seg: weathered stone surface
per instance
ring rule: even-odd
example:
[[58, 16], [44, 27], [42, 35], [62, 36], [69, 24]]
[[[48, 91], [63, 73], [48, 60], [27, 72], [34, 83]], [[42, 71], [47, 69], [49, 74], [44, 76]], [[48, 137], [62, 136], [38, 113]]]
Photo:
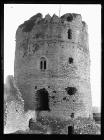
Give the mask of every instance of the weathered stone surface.
[[[25, 110], [29, 109], [33, 110], [37, 108], [37, 103], [41, 104], [37, 97], [37, 92], [41, 89], [45, 89], [48, 93], [49, 105], [50, 111], [45, 111], [41, 112], [42, 116], [46, 115], [59, 117], [60, 118], [68, 119], [72, 117], [77, 118], [78, 116], [85, 117], [91, 117], [92, 112], [91, 107], [92, 107], [90, 83], [90, 61], [88, 44], [88, 40], [87, 25], [82, 20], [81, 15], [77, 14], [72, 14], [68, 13], [59, 18], [54, 14], [52, 18], [48, 15], [44, 18], [35, 16], [21, 26], [17, 29], [16, 36], [16, 49], [15, 54], [14, 75], [15, 81], [21, 93], [24, 100], [24, 106]], [[68, 95], [65, 89], [68, 87], [74, 87], [77, 89], [75, 95]], [[31, 22], [35, 23], [28, 32], [23, 30], [26, 26], [27, 22], [31, 23]], [[46, 69], [41, 70], [41, 58], [44, 58], [46, 65]], [[69, 63], [69, 58], [73, 58], [72, 63]], [[33, 18], [39, 18], [40, 22], [37, 21]], [[30, 24], [29, 27], [30, 29]]]
[[50, 22], [51, 18], [52, 17], [48, 14], [46, 15], [44, 21], [45, 19], [45, 23], [48, 22]]
[[4, 132], [5, 134], [10, 133], [11, 133], [15, 132], [19, 130], [26, 131], [24, 130], [29, 129], [29, 119], [34, 118], [34, 120], [36, 119], [35, 116], [35, 111], [32, 111], [30, 110], [26, 112], [24, 110], [24, 101], [20, 92], [18, 88], [16, 87], [13, 76], [9, 75], [7, 78], [6, 83], [4, 86]]
[[24, 102], [22, 98], [22, 96], [14, 81], [14, 77], [11, 75], [9, 75], [6, 80], [6, 84], [4, 86], [4, 101], [6, 102], [10, 102], [15, 100], [22, 103], [23, 105], [24, 103]]

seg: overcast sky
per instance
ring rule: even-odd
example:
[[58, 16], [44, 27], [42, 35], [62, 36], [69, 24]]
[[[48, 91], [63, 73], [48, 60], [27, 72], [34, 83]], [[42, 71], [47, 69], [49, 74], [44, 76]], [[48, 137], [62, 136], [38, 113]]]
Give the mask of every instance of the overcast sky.
[[55, 13], [57, 15], [59, 15], [59, 10], [61, 6], [60, 15], [61, 16], [66, 13], [77, 13], [82, 15], [82, 20], [86, 22], [88, 25], [89, 41], [89, 45], [91, 64], [90, 72], [91, 86], [92, 102], [94, 106], [96, 106], [100, 107], [101, 103], [100, 104], [101, 98], [100, 100], [101, 94], [101, 5], [96, 5], [98, 4], [92, 5], [82, 5], [76, 4], [78, 5], [66, 4], [60, 4], [62, 5], [56, 4], [5, 4], [4, 7], [4, 83], [7, 76], [8, 75], [14, 75], [14, 63], [15, 45], [15, 34], [18, 27], [21, 24], [26, 20], [27, 20], [34, 15], [38, 13], [42, 13], [43, 17], [47, 14], [49, 13], [51, 16]]

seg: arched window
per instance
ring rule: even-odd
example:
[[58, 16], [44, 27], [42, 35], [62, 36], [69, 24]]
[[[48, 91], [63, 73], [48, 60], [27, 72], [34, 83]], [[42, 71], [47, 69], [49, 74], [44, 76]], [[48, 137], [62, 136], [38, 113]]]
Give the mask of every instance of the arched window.
[[42, 71], [46, 70], [47, 66], [46, 65], [46, 58], [42, 57], [41, 56], [40, 63], [40, 68]]

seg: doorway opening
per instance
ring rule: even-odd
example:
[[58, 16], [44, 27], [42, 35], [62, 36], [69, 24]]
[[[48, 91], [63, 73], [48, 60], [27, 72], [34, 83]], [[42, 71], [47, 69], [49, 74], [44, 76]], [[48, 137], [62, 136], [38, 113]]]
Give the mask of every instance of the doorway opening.
[[39, 111], [50, 111], [49, 104], [49, 96], [48, 91], [44, 88], [39, 90], [38, 90], [36, 94], [36, 110]]
[[68, 126], [68, 134], [74, 134], [74, 126]]

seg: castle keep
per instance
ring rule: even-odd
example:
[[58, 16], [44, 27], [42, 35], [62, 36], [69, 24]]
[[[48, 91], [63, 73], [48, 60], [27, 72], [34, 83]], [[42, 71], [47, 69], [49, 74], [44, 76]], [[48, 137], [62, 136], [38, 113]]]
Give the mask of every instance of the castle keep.
[[88, 36], [87, 27], [86, 23], [82, 21], [82, 18], [80, 14], [72, 14], [68, 13], [60, 17], [56, 16], [55, 14], [51, 17], [49, 14], [44, 17], [39, 13], [23, 23], [18, 28], [16, 32], [16, 44], [15, 55], [14, 72], [14, 76], [16, 84], [22, 94], [22, 98], [24, 99], [24, 110], [37, 110], [41, 111], [41, 115], [48, 115], [67, 119], [71, 118], [84, 117], [91, 117], [91, 109], [92, 105], [91, 100], [90, 75], [90, 61], [88, 41]]

